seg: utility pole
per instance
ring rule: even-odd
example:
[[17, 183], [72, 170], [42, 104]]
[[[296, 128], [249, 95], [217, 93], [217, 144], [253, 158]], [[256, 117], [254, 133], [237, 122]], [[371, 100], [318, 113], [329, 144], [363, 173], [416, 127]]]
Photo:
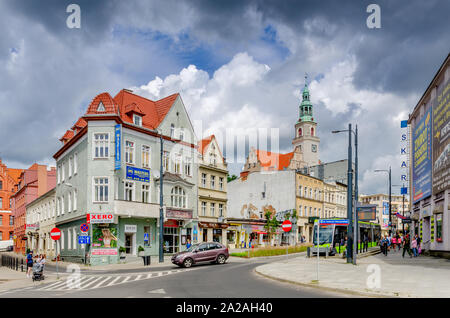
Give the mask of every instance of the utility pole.
[[356, 265], [356, 256], [358, 252], [359, 242], [359, 234], [358, 217], [357, 213], [358, 199], [358, 133], [357, 126], [356, 124], [355, 131], [355, 202], [354, 211], [355, 209], [354, 218], [354, 239], [353, 260], [353, 264]]
[[160, 148], [161, 146], [160, 153], [160, 213], [159, 244], [159, 262], [162, 263], [164, 262], [163, 239], [163, 225], [164, 221], [163, 208], [163, 159], [163, 145], [162, 130], [160, 133]]
[[352, 169], [352, 151], [351, 136], [352, 132], [351, 128], [351, 124], [349, 124], [348, 133], [349, 133], [348, 156], [348, 174], [347, 199], [348, 203], [347, 212], [347, 217], [349, 220], [348, 230], [347, 237], [347, 263], [352, 263], [353, 253], [352, 255], [353, 245], [352, 232], [353, 222], [352, 218], [353, 210], [352, 206], [353, 200], [353, 192]]
[[[403, 191], [404, 185], [403, 183], [403, 187], [402, 189], [403, 195], [401, 196], [403, 196], [402, 200], [403, 200], [402, 204], [403, 208], [402, 209], [402, 214], [404, 218], [405, 214], [405, 195]], [[404, 235], [405, 232], [405, 224], [403, 219], [402, 221], [402, 231]]]
[[393, 234], [392, 233], [392, 222], [391, 209], [392, 211], [391, 205], [391, 201], [392, 199], [391, 194], [392, 190], [391, 179], [391, 167], [389, 167], [389, 225], [390, 223], [389, 230], [389, 235]]

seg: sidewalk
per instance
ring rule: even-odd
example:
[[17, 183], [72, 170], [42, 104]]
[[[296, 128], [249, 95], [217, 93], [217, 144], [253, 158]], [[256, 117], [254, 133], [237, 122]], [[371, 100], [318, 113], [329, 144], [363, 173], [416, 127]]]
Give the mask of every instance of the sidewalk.
[[[45, 279], [41, 281], [32, 282], [32, 278], [26, 278], [26, 271], [22, 272], [13, 270], [3, 266], [0, 266], [0, 292], [7, 291], [13, 289], [28, 287], [37, 286], [41, 284], [44, 284], [58, 280], [57, 279], [56, 274], [44, 272]], [[59, 275], [60, 279], [62, 275]]]
[[[255, 269], [256, 272], [266, 277], [281, 281], [344, 292], [356, 295], [383, 297], [450, 297], [450, 261], [426, 256], [411, 258], [407, 255], [403, 259], [401, 252], [390, 252], [388, 256], [381, 254], [358, 259], [357, 265], [347, 264], [345, 259], [339, 257], [327, 258], [321, 257], [319, 263], [319, 279], [317, 283], [317, 257], [306, 258], [301, 256], [285, 261], [276, 262], [260, 266]], [[380, 286], [376, 286], [376, 273], [378, 269], [380, 274]]]

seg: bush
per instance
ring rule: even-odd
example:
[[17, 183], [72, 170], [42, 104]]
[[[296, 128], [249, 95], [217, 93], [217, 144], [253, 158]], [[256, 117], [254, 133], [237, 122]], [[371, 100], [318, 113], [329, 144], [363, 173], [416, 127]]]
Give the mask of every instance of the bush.
[[119, 248], [119, 253], [125, 253], [126, 252], [126, 248], [122, 246]]
[[[250, 253], [246, 252], [230, 253], [230, 256], [241, 257], [248, 258], [249, 253], [251, 258], [252, 257], [259, 257], [270, 256], [285, 255], [286, 253], [286, 247], [267, 247], [263, 248], [251, 249]], [[290, 246], [288, 249], [288, 254], [305, 252], [307, 250], [308, 246], [309, 245], [303, 245], [299, 246]]]
[[138, 252], [143, 252], [144, 250], [145, 249], [141, 246], [138, 247]]

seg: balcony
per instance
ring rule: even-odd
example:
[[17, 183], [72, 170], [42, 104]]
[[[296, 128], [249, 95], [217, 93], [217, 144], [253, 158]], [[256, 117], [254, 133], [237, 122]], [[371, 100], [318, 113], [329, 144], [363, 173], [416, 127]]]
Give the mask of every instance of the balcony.
[[154, 203], [145, 203], [134, 201], [114, 200], [114, 211], [115, 215], [119, 216], [128, 217], [153, 218], [159, 218], [159, 205]]

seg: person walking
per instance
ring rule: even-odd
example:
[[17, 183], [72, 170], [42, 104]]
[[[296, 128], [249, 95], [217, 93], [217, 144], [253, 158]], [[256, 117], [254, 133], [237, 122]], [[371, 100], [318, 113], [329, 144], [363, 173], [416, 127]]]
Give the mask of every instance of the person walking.
[[190, 239], [187, 239], [186, 249], [187, 248], [188, 250], [191, 246], [191, 242]]
[[396, 249], [397, 239], [395, 235], [393, 235], [392, 240], [392, 248], [395, 253]]
[[411, 243], [411, 247], [413, 252], [414, 257], [417, 257], [418, 256], [417, 241], [416, 237], [414, 237]]
[[33, 265], [33, 258], [32, 251], [30, 250], [27, 255], [26, 259], [27, 267], [27, 278], [30, 278], [31, 276], [32, 269]]
[[420, 255], [421, 251], [421, 239], [418, 235], [417, 233], [416, 235], [417, 247], [418, 251], [418, 255]]
[[341, 239], [341, 245], [340, 250], [343, 246], [344, 251], [343, 252], [343, 258], [346, 258], [347, 249], [347, 245], [348, 239], [346, 235], [345, 237]]
[[363, 252], [367, 252], [368, 250], [368, 244], [369, 242], [368, 235], [366, 232], [363, 239]]
[[409, 234], [407, 234], [403, 242], [403, 250], [402, 257], [406, 256], [405, 255], [405, 252], [408, 252], [409, 255], [412, 259], [412, 256], [410, 248], [410, 243]]

